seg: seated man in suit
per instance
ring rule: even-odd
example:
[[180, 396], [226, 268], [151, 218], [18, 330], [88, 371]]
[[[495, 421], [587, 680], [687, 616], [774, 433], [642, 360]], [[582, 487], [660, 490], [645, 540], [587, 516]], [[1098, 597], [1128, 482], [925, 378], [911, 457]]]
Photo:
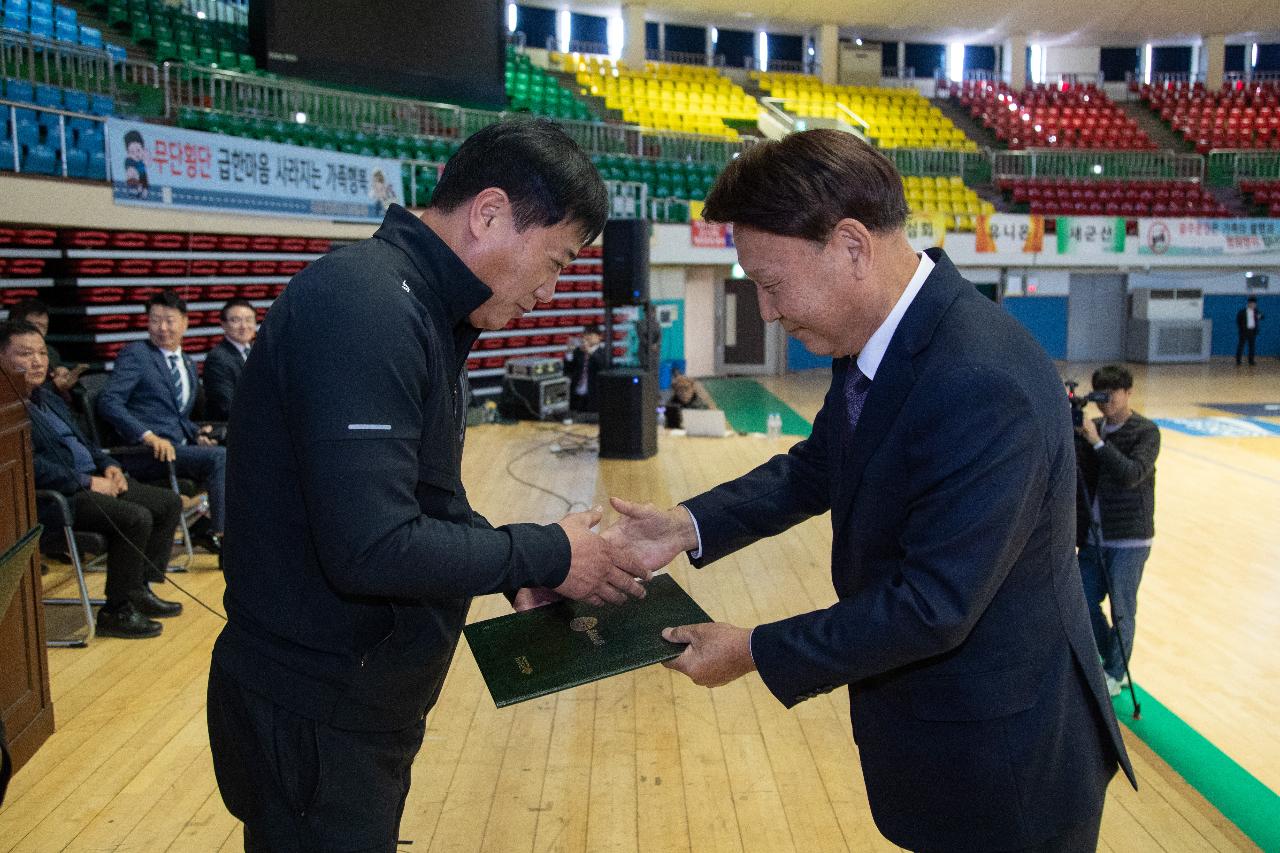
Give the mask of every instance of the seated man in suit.
[[36, 487], [66, 494], [75, 513], [75, 529], [103, 534], [108, 540], [106, 602], [97, 615], [97, 634], [128, 639], [153, 637], [161, 634], [162, 626], [150, 617], [172, 617], [182, 612], [181, 604], [158, 599], [146, 582], [162, 582], [181, 508], [180, 498], [171, 491], [127, 480], [118, 463], [85, 437], [65, 403], [45, 385], [49, 362], [42, 335], [32, 323], [8, 321], [0, 330], [0, 355], [8, 372], [23, 376], [27, 408], [32, 423], [33, 463]]
[[50, 313], [48, 305], [41, 300], [32, 298], [21, 301], [10, 309], [9, 321], [25, 321], [35, 326], [47, 344], [50, 376], [48, 382], [64, 399], [68, 399], [87, 368], [85, 364], [68, 365], [64, 363], [58, 351], [47, 342], [50, 325]]
[[595, 324], [585, 325], [581, 338], [568, 351], [565, 356], [565, 372], [570, 381], [570, 407], [572, 411], [589, 412], [598, 412], [599, 406], [596, 378], [601, 369], [605, 368], [607, 361], [607, 351], [602, 344], [603, 338], [599, 326]]
[[186, 303], [169, 290], [152, 297], [148, 304], [149, 339], [130, 344], [118, 354], [110, 380], [98, 398], [98, 411], [126, 443], [147, 445], [152, 451], [151, 456], [136, 454], [124, 460], [130, 474], [142, 480], [158, 480], [167, 477], [167, 463], [174, 460], [178, 476], [194, 478], [209, 492], [210, 521], [192, 528], [193, 541], [212, 553], [220, 553], [225, 514], [225, 478], [226, 452], [208, 437], [209, 428], [201, 428], [190, 419], [201, 390], [193, 361], [182, 352], [182, 340], [188, 325]]
[[257, 331], [256, 312], [251, 303], [245, 299], [237, 298], [228, 301], [220, 311], [221, 326], [224, 332], [224, 339], [206, 355], [202, 380], [205, 391], [205, 414], [210, 421], [229, 421], [232, 400], [252, 343]]

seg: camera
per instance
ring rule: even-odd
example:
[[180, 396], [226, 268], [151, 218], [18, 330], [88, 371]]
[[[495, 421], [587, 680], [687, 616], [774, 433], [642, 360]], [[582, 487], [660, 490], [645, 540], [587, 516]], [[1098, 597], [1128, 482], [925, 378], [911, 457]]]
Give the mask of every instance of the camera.
[[1078, 428], [1082, 426], [1084, 421], [1084, 409], [1087, 404], [1092, 403], [1104, 404], [1110, 399], [1110, 393], [1103, 391], [1093, 391], [1086, 394], [1077, 394], [1076, 390], [1079, 383], [1074, 380], [1068, 380], [1064, 382], [1067, 391], [1067, 396], [1071, 409], [1073, 427]]

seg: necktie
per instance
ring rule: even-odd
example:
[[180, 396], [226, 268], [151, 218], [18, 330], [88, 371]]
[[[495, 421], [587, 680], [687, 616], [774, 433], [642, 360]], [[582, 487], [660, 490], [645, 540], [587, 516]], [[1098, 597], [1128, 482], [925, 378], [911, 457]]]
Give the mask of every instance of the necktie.
[[846, 379], [844, 391], [849, 434], [853, 433], [861, 415], [866, 398], [872, 384], [872, 380], [865, 376], [858, 367], [855, 361], [850, 366]]
[[182, 375], [178, 360], [179, 358], [177, 354], [170, 354], [168, 357], [171, 379], [175, 396], [179, 409], [184, 408], [185, 404]]

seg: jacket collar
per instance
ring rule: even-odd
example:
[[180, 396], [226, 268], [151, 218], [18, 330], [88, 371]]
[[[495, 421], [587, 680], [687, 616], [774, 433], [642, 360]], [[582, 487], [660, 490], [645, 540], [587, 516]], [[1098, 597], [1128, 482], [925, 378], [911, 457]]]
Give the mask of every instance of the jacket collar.
[[389, 208], [382, 224], [373, 236], [398, 248], [406, 254], [419, 272], [419, 277], [407, 283], [421, 302], [427, 296], [442, 306], [451, 325], [456, 326], [464, 322], [469, 315], [492, 296], [490, 288], [480, 281], [445, 242], [417, 217], [399, 205], [393, 204]]

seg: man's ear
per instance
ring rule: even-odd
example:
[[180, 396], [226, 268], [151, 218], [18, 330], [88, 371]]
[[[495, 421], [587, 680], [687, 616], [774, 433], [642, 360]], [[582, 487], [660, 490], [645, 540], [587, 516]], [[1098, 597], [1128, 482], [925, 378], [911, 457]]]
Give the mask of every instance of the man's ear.
[[483, 190], [473, 198], [469, 208], [468, 226], [473, 238], [480, 239], [505, 217], [510, 217], [510, 200], [503, 189], [491, 187]]
[[831, 239], [839, 251], [846, 254], [853, 267], [855, 276], [860, 279], [869, 275], [872, 267], [873, 240], [869, 231], [863, 223], [853, 218], [846, 218], [839, 221], [833, 230]]

